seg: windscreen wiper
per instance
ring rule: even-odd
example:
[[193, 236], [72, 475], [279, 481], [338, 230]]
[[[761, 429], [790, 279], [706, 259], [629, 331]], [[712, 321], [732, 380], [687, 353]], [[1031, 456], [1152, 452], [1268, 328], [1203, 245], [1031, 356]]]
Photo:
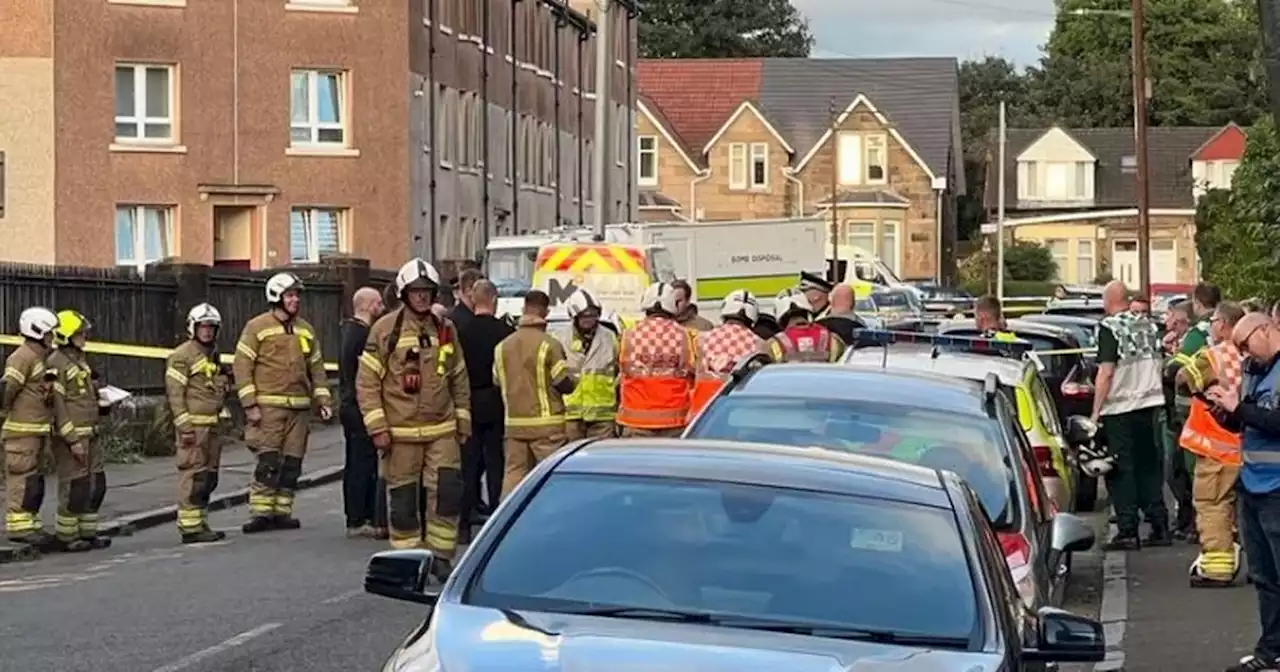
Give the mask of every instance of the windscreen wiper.
[[836, 639], [849, 639], [864, 640], [882, 643], [964, 649], [971, 644], [968, 637], [943, 636], [869, 628], [844, 626], [837, 624], [755, 620], [746, 618], [725, 618], [712, 621], [720, 626], [797, 634]]
[[613, 607], [586, 608], [569, 612], [576, 615], [584, 615], [655, 620], [666, 620], [685, 623], [718, 623], [718, 617], [713, 614], [675, 609], [611, 606]]

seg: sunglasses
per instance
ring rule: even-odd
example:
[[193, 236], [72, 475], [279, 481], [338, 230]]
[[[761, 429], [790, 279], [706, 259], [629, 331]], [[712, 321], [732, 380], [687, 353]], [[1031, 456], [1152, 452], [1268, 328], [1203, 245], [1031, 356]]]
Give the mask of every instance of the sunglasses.
[[1234, 342], [1235, 347], [1242, 352], [1248, 353], [1249, 349], [1248, 345], [1253, 336], [1269, 325], [1264, 324], [1260, 324], [1246, 334], [1244, 338]]

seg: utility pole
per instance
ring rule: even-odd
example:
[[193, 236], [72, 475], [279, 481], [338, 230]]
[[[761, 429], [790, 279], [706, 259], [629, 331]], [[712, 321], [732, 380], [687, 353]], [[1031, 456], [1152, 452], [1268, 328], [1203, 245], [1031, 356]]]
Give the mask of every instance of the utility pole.
[[613, 13], [615, 0], [595, 0], [598, 12], [595, 22], [596, 26], [595, 123], [595, 152], [592, 177], [596, 203], [594, 213], [595, 234], [604, 240], [606, 226], [611, 220], [610, 214], [613, 202], [611, 177], [614, 160], [615, 131], [613, 101], [611, 95], [615, 64], [614, 47]]
[[831, 98], [829, 105], [830, 127], [831, 131], [830, 142], [832, 158], [830, 203], [831, 223], [830, 229], [831, 245], [831, 265], [830, 280], [834, 283], [843, 283], [848, 273], [841, 274], [840, 270], [838, 210], [837, 212], [839, 173], [839, 164], [838, 150], [839, 146], [838, 129], [838, 110], [835, 99]]
[[1271, 111], [1275, 119], [1280, 119], [1280, 0], [1257, 0], [1258, 9], [1269, 98]]
[[995, 274], [996, 274], [996, 297], [1002, 304], [1004, 299], [1004, 260], [1006, 204], [1006, 102], [1001, 100], [999, 106], [998, 137], [998, 184], [996, 236], [997, 240], [996, 250], [997, 254]]
[[1136, 168], [1138, 258], [1139, 262], [1139, 280], [1141, 297], [1150, 298], [1150, 231], [1149, 208], [1149, 173], [1147, 143], [1147, 83], [1145, 63], [1144, 0], [1132, 0], [1132, 56], [1135, 150]]

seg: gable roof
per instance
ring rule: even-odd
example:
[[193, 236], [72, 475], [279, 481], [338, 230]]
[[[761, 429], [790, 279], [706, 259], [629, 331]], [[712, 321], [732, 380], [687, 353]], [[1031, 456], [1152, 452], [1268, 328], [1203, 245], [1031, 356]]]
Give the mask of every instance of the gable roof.
[[[1148, 147], [1150, 208], [1194, 208], [1191, 168], [1192, 155], [1208, 140], [1220, 131], [1220, 127], [1150, 127], [1148, 131]], [[1095, 207], [1132, 207], [1136, 204], [1135, 175], [1122, 169], [1121, 162], [1124, 157], [1134, 155], [1134, 136], [1132, 127], [1114, 128], [1066, 128], [1062, 129], [1097, 158], [1095, 178]], [[1017, 202], [1017, 156], [1046, 133], [1048, 128], [1032, 129], [1008, 129], [1006, 140], [1006, 208], [1015, 209]], [[998, 200], [997, 158], [993, 153], [988, 163], [984, 202], [987, 208], [994, 209]]]
[[1247, 135], [1244, 130], [1233, 122], [1225, 126], [1199, 147], [1192, 155], [1192, 161], [1238, 160], [1242, 158], [1246, 146]]
[[790, 153], [796, 152], [782, 135], [781, 136], [774, 126], [760, 110], [749, 100], [744, 100], [735, 111], [722, 125], [702, 149], [702, 154], [707, 154], [711, 148], [743, 113], [750, 111], [760, 120], [768, 131], [777, 139], [784, 149]]
[[[835, 121], [834, 126], [841, 127], [849, 116], [860, 106], [865, 108], [873, 114], [879, 123], [888, 129], [888, 133], [899, 143], [912, 159], [924, 168], [931, 180], [936, 178], [936, 174], [928, 163], [914, 149], [887, 118], [867, 99], [865, 95], [860, 93], [854, 99], [840, 114]], [[830, 123], [827, 128], [807, 152], [794, 163], [795, 169], [800, 171], [812, 159], [833, 134]]]
[[935, 175], [950, 176], [950, 186], [957, 194], [965, 191], [964, 171], [960, 167], [961, 148], [957, 59], [949, 58], [825, 59], [789, 58], [754, 59], [648, 59], [638, 62], [637, 77], [640, 90], [659, 104], [690, 146], [703, 147], [743, 101], [749, 100], [768, 118], [780, 135], [795, 149], [796, 161], [809, 151], [830, 127], [830, 104], [842, 109], [861, 94], [887, 118]]
[[637, 94], [637, 108], [640, 113], [648, 117], [657, 130], [675, 149], [688, 166], [695, 172], [700, 172], [705, 168], [704, 164], [698, 161], [690, 154], [687, 142], [681, 137], [670, 120], [665, 115], [660, 105], [648, 98], [642, 94]]

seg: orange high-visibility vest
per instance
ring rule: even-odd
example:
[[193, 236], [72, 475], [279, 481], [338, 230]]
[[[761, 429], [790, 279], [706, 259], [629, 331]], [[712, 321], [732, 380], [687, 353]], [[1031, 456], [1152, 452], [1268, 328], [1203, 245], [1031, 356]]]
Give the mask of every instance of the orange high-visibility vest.
[[[1179, 438], [1179, 445], [1194, 454], [1231, 466], [1238, 466], [1242, 464], [1240, 436], [1223, 428], [1214, 418], [1209, 409], [1209, 404], [1198, 398], [1192, 398], [1190, 411]], [[1234, 367], [1224, 358], [1234, 356], [1226, 343], [1211, 347], [1206, 353], [1210, 363], [1218, 377], [1228, 384], [1236, 382], [1233, 375], [1238, 366]]]
[[670, 429], [684, 427], [689, 412], [696, 364], [695, 334], [671, 319], [663, 317], [646, 317], [623, 335], [619, 349], [620, 395], [616, 421], [619, 425], [641, 429]]
[[732, 322], [726, 322], [711, 330], [700, 334], [697, 340], [699, 363], [693, 390], [688, 420], [692, 420], [719, 392], [729, 379], [729, 375], [740, 358], [758, 351], [762, 340], [747, 326]]

